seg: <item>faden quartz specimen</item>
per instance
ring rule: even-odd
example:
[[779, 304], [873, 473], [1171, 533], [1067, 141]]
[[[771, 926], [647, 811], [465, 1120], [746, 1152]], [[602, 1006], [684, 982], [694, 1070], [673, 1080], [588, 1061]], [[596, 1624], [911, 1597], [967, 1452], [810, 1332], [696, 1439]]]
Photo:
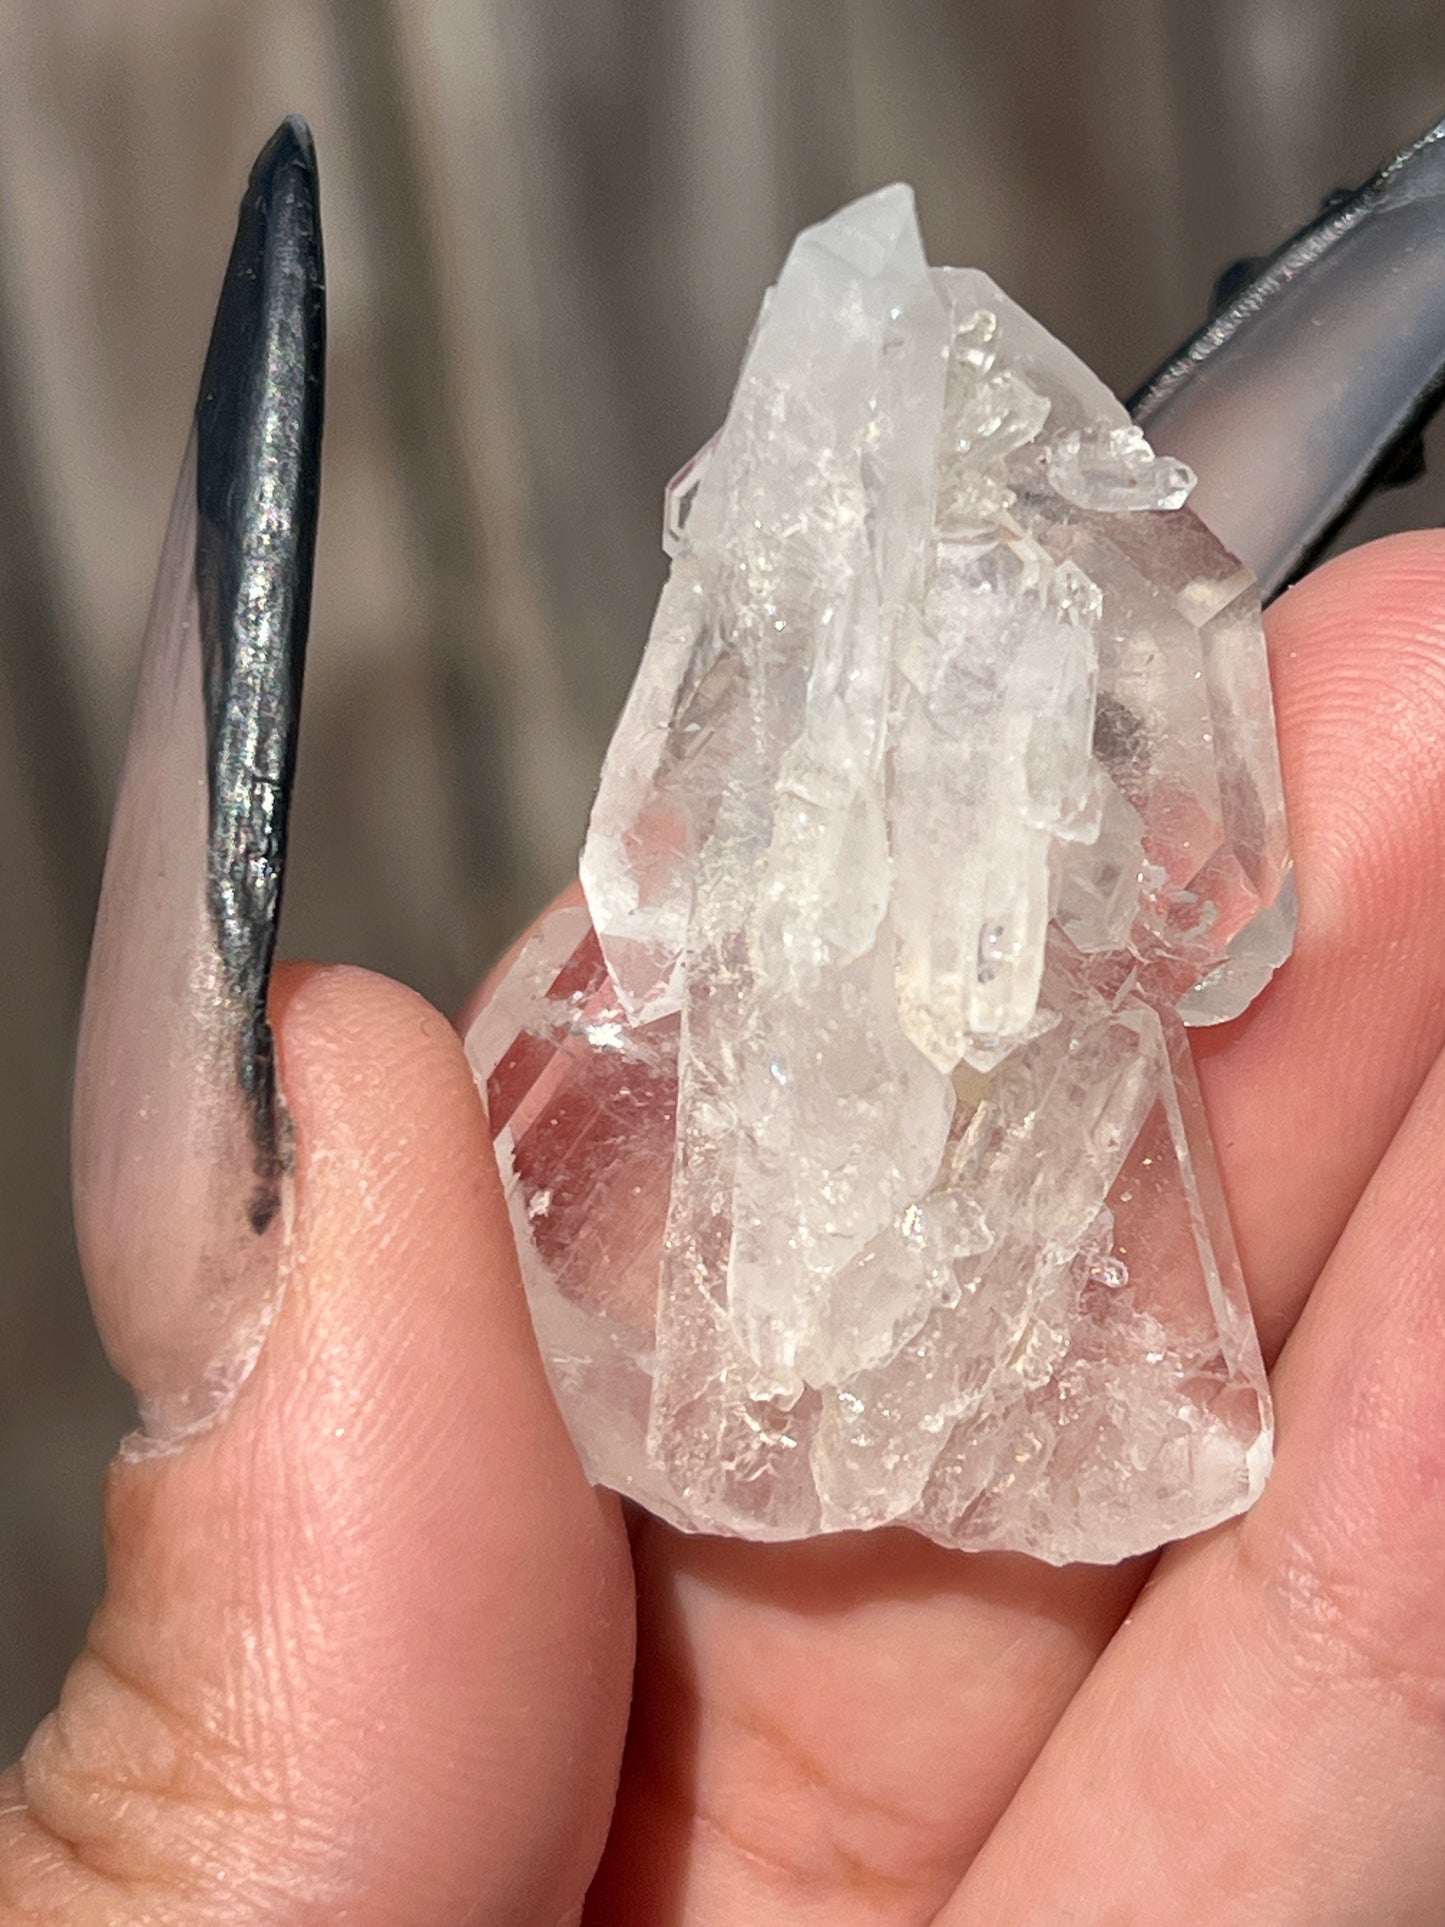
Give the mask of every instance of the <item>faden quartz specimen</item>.
[[683, 1527], [773, 1540], [900, 1521], [954, 1547], [1021, 1549], [1051, 1561], [1113, 1561], [1236, 1514], [1257, 1496], [1271, 1461], [1268, 1396], [1182, 1026], [1237, 1015], [1289, 951], [1292, 900], [1270, 688], [1255, 584], [1185, 505], [1193, 476], [1151, 450], [1101, 383], [982, 274], [927, 267], [909, 190], [892, 186], [799, 236], [761, 314], [724, 428], [668, 491], [665, 541], [673, 562], [638, 677], [608, 755], [581, 865], [586, 907], [556, 909], [537, 929], [467, 1038], [506, 1184], [534, 1319], [557, 1394], [592, 1476]]

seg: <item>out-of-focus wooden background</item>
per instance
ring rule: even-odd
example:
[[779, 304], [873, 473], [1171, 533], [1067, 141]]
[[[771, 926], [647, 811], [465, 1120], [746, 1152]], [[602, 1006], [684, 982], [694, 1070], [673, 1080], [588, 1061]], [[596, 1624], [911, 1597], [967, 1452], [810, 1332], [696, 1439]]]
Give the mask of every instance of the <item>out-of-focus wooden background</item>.
[[[795, 228], [891, 177], [915, 183], [933, 258], [984, 266], [1125, 392], [1199, 319], [1217, 270], [1272, 243], [1445, 110], [1445, 8], [1423, 0], [574, 0], [0, 0], [0, 1652], [0, 1752], [10, 1753], [49, 1701], [97, 1592], [98, 1475], [129, 1413], [92, 1340], [70, 1241], [65, 1173], [66, 1090], [79, 984], [145, 606], [239, 194], [253, 153], [285, 110], [309, 115], [321, 155], [332, 315], [326, 486], [285, 947], [380, 966], [453, 1007], [505, 938], [570, 870], [598, 760], [642, 643], [662, 569], [657, 536], [662, 481], [717, 424], [757, 301]], [[1438, 487], [1377, 505], [1372, 526], [1431, 517]]]

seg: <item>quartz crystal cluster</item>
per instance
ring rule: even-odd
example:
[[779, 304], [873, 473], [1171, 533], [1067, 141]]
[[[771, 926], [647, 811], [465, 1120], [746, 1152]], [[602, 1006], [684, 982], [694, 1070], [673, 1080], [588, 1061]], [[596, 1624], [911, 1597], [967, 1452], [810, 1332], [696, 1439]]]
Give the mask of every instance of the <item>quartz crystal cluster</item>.
[[535, 1324], [561, 1405], [592, 1475], [682, 1527], [773, 1540], [899, 1521], [954, 1547], [1020, 1549], [1051, 1561], [1113, 1561], [1236, 1514], [1258, 1494], [1271, 1460], [1268, 1396], [1182, 1027], [1237, 1015], [1289, 951], [1293, 904], [1270, 688], [1255, 584], [1188, 508], [1189, 470], [1153, 452], [1097, 378], [981, 273], [928, 268], [909, 190], [893, 186], [799, 236], [762, 311], [724, 427], [668, 490], [664, 538], [673, 561], [638, 677], [608, 756], [581, 863], [585, 905], [554, 910], [525, 945], [467, 1040], [504, 1175]]

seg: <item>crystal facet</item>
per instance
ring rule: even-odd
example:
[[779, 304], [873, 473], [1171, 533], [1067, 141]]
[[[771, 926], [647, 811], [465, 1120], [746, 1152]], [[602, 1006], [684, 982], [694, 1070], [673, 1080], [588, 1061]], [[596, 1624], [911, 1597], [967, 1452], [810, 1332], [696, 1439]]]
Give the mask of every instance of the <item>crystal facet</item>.
[[534, 1319], [561, 1404], [592, 1475], [686, 1528], [775, 1540], [901, 1520], [947, 1545], [1020, 1549], [1052, 1561], [1118, 1559], [1231, 1516], [1258, 1494], [1271, 1459], [1268, 1395], [1181, 1024], [1237, 1015], [1290, 949], [1293, 909], [1268, 671], [1255, 584], [1184, 504], [1193, 476], [1153, 452], [1096, 377], [980, 273], [927, 267], [909, 190], [893, 186], [799, 236], [759, 319], [724, 428], [667, 491], [670, 577], [601, 781], [580, 869], [587, 907], [555, 910], [534, 933], [467, 1039], [505, 1178]]

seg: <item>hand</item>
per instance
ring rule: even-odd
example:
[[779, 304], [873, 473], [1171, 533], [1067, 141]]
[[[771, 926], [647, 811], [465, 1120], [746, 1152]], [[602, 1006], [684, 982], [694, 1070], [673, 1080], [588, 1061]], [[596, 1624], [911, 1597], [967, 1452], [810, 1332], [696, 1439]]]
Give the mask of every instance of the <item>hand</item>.
[[278, 982], [273, 1011], [299, 1147], [298, 1203], [285, 1301], [257, 1366], [227, 1416], [170, 1453], [118, 1459], [108, 1482], [109, 1590], [61, 1702], [6, 1781], [0, 1821], [0, 1920], [89, 1923], [348, 1923], [348, 1927], [551, 1926], [585, 1916], [590, 1927], [939, 1927], [1086, 1924], [1438, 1923], [1445, 1914], [1445, 1069], [1445, 537], [1423, 533], [1360, 550], [1309, 579], [1271, 612], [1270, 629], [1303, 915], [1298, 954], [1245, 1020], [1197, 1039], [1201, 1078], [1279, 1402], [1279, 1466], [1254, 1512], [1154, 1562], [1055, 1571], [1021, 1558], [950, 1554], [899, 1531], [772, 1548], [681, 1537], [645, 1519], [634, 1527], [638, 1658], [633, 1669], [633, 1566], [619, 1506], [587, 1486], [550, 1398], [530, 1333], [484, 1119], [454, 1033], [409, 992], [352, 970], [293, 969]]

